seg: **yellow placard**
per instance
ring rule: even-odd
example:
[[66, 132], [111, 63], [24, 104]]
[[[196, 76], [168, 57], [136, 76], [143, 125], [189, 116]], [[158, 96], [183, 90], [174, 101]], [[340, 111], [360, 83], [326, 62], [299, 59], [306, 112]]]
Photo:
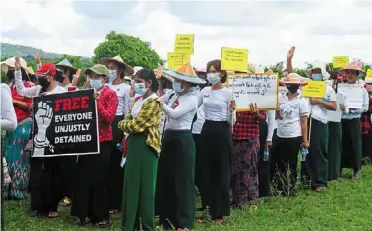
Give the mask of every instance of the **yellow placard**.
[[168, 65], [168, 69], [172, 70], [176, 70], [178, 68], [182, 65], [186, 63], [190, 62], [190, 55], [188, 54], [170, 53], [168, 53], [168, 59], [167, 61]]
[[302, 96], [312, 98], [324, 98], [326, 95], [326, 82], [324, 81], [310, 81], [306, 82], [308, 83], [307, 85], [302, 87]]
[[222, 48], [221, 49], [221, 57], [222, 65], [221, 69], [223, 70], [244, 71], [248, 70], [248, 49], [241, 49], [224, 47]]
[[366, 78], [372, 78], [372, 69], [368, 69], [366, 74]]
[[333, 68], [341, 68], [345, 67], [349, 65], [349, 57], [347, 56], [334, 56], [333, 59]]
[[185, 54], [193, 54], [194, 52], [194, 34], [177, 34], [176, 37], [175, 42], [174, 53]]

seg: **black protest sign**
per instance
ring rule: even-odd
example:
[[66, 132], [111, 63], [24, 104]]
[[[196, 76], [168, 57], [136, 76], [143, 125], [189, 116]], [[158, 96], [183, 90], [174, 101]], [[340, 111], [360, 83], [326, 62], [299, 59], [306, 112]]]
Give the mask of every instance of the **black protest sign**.
[[33, 157], [49, 157], [71, 155], [99, 154], [99, 146], [98, 123], [96, 101], [93, 96], [94, 89], [86, 90], [41, 96], [33, 98], [33, 140], [34, 148]]

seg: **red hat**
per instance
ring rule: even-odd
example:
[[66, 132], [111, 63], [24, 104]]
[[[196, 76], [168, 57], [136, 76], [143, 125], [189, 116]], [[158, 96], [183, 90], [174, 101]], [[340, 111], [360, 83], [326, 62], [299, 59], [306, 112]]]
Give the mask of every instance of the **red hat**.
[[37, 71], [35, 75], [38, 76], [45, 76], [49, 74], [54, 76], [56, 74], [56, 70], [55, 66], [51, 63], [43, 63], [41, 69], [37, 70]]

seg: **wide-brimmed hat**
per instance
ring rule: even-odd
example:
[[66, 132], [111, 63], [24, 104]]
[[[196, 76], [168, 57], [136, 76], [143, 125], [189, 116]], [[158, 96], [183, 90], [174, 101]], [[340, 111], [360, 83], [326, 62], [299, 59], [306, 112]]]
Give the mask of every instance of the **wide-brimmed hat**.
[[103, 75], [107, 77], [109, 76], [109, 72], [106, 66], [101, 64], [97, 64], [93, 66], [94, 67], [88, 68], [86, 69], [85, 74], [89, 74], [88, 75], [92, 72], [93, 72], [98, 75]]
[[178, 79], [188, 82], [196, 84], [205, 84], [206, 82], [206, 81], [198, 77], [195, 72], [193, 68], [190, 64], [191, 63], [186, 63], [179, 67], [177, 70], [173, 71], [171, 70], [163, 71], [163, 73], [172, 77]]
[[[14, 68], [15, 66], [15, 58], [16, 56], [9, 58], [4, 61], [0, 63], [1, 65], [1, 71], [6, 73], [8, 71], [8, 67], [10, 67]], [[21, 65], [21, 69], [22, 68], [26, 70], [27, 68], [27, 62], [21, 57], [19, 57]]]
[[203, 74], [207, 73], [206, 67], [201, 67], [203, 68], [195, 68], [195, 72], [198, 73], [205, 73]]
[[26, 72], [27, 70], [28, 74], [33, 75], [35, 75], [35, 73], [32, 67], [30, 65], [28, 68], [27, 66]]
[[312, 68], [306, 70], [305, 73], [307, 77], [311, 78], [312, 72], [312, 70], [317, 69], [321, 69], [321, 72], [324, 80], [328, 80], [330, 78], [330, 74], [326, 71], [326, 63], [318, 61], [315, 61], [315, 62], [311, 64], [311, 66]]
[[134, 77], [136, 75], [138, 71], [143, 69], [143, 67], [139, 66], [135, 66], [133, 69], [134, 73], [133, 74]]
[[363, 77], [365, 74], [365, 72], [357, 65], [353, 63], [354, 64], [351, 64], [339, 70], [339, 72], [341, 75], [345, 75], [345, 71], [347, 70], [351, 70], [358, 71], [358, 75], [359, 77]]
[[54, 65], [58, 68], [59, 67], [63, 67], [71, 69], [74, 73], [77, 71], [77, 68], [73, 67], [71, 63], [69, 62], [67, 58], [64, 59], [58, 63]]
[[280, 83], [284, 85], [289, 84], [298, 84], [302, 86], [304, 86], [308, 84], [308, 83], [303, 81], [301, 76], [296, 73], [291, 73], [289, 74], [288, 74], [286, 78], [282, 78], [282, 80], [280, 80]]
[[101, 58], [99, 61], [100, 64], [108, 65], [106, 64], [111, 61], [111, 62], [115, 62], [124, 67], [124, 71], [126, 76], [130, 76], [133, 75], [134, 71], [132, 67], [124, 62], [122, 58], [118, 55], [112, 58]]
[[159, 68], [153, 70], [155, 75], [158, 80], [161, 80], [162, 78], [167, 80], [171, 82], [175, 81], [174, 80], [173, 77], [170, 76], [165, 73], [165, 71], [169, 71], [166, 69], [164, 71], [163, 67], [159, 67]]

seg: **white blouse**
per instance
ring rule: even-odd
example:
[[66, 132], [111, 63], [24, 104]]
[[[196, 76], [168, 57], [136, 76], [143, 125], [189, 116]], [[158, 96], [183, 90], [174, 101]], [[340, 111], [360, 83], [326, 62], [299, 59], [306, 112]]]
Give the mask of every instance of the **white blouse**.
[[131, 113], [133, 119], [136, 118], [139, 113], [144, 102], [145, 102], [149, 99], [159, 97], [154, 93], [145, 99], [142, 98], [144, 97], [142, 97], [135, 101], [135, 102], [132, 108]]
[[116, 113], [117, 116], [122, 116], [123, 114], [125, 117], [128, 112], [130, 107], [130, 92], [131, 86], [125, 83], [120, 83], [122, 84], [115, 85], [108, 83], [106, 85], [116, 92], [118, 99], [118, 105]]
[[[173, 95], [171, 99], [170, 98], [171, 93], [166, 95], [168, 96], [162, 97], [163, 103], [164, 101], [163, 108], [164, 113], [167, 117], [166, 125], [166, 130], [190, 130], [192, 125], [193, 119], [196, 113], [198, 106], [198, 99], [196, 94], [191, 92], [181, 96], [177, 94]], [[172, 100], [173, 97], [176, 97], [176, 100]]]
[[7, 85], [3, 83], [1, 85], [1, 129], [4, 130], [10, 131], [16, 129], [17, 125], [17, 119], [15, 111], [13, 105], [12, 100], [11, 91], [8, 85]]
[[201, 106], [203, 103], [204, 107], [205, 119], [212, 121], [229, 121], [230, 113], [230, 105], [233, 98], [232, 91], [224, 87], [224, 88], [217, 90], [212, 90], [211, 87], [206, 87], [199, 93], [199, 101], [198, 105]]
[[197, 109], [197, 119], [194, 123], [193, 125], [192, 132], [194, 134], [201, 134], [201, 132], [203, 125], [205, 121], [204, 110], [204, 104]]

